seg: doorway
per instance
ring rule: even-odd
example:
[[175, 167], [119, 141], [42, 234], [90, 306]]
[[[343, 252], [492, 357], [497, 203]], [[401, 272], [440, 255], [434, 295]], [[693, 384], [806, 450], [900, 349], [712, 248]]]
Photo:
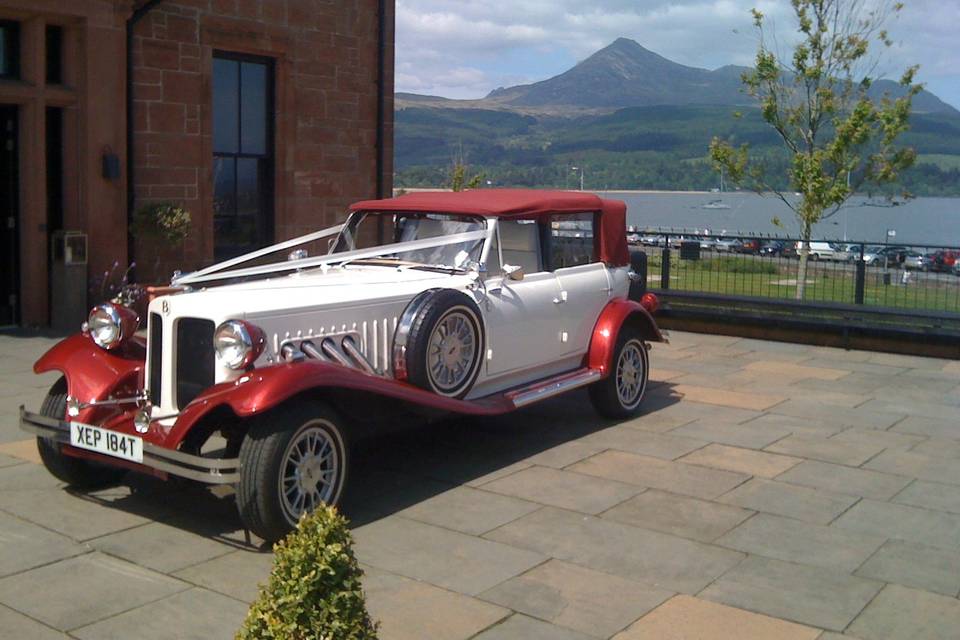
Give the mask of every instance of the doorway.
[[0, 326], [15, 325], [19, 319], [19, 244], [18, 240], [19, 226], [18, 201], [19, 192], [18, 151], [18, 111], [16, 106], [0, 105]]

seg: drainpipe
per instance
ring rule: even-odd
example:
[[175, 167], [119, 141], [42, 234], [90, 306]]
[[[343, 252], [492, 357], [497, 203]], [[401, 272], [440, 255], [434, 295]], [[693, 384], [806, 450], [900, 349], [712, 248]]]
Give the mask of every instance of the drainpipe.
[[[134, 88], [133, 77], [134, 71], [133, 54], [134, 28], [151, 10], [163, 0], [147, 0], [140, 7], [135, 9], [126, 22], [126, 121], [127, 215], [128, 228], [127, 235], [127, 241], [128, 261], [133, 262], [135, 250], [135, 243], [130, 228], [133, 218], [133, 211], [135, 200], [134, 173], [135, 173], [134, 152]], [[134, 273], [131, 269], [131, 277], [135, 279]]]
[[376, 195], [378, 199], [385, 197], [384, 192], [385, 188], [383, 172], [385, 165], [385, 147], [384, 134], [385, 112], [385, 83], [386, 35], [387, 31], [386, 16], [386, 0], [378, 0], [378, 39], [377, 62], [377, 89], [376, 136]]

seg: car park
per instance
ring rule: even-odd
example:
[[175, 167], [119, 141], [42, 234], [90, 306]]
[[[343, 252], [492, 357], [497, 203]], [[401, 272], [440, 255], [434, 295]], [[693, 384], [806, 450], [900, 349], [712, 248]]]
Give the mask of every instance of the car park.
[[[819, 241], [811, 241], [809, 244], [809, 259], [815, 261], [821, 260], [845, 262], [849, 260], [850, 254], [839, 246], [829, 242]], [[796, 250], [798, 254], [802, 247], [802, 241], [796, 242]]]
[[898, 266], [904, 262], [909, 251], [908, 247], [898, 246], [878, 246], [863, 250], [863, 262], [868, 265], [873, 266]]
[[598, 413], [616, 419], [636, 414], [644, 398], [649, 372], [648, 343], [665, 340], [652, 316], [658, 304], [638, 272], [642, 260], [627, 253], [624, 203], [582, 193], [512, 190], [482, 190], [457, 193], [419, 193], [353, 204], [344, 223], [182, 275], [149, 302], [144, 333], [136, 310], [114, 301], [95, 306], [81, 332], [60, 342], [35, 363], [35, 373], [60, 372], [39, 412], [20, 410], [21, 427], [36, 434], [41, 460], [55, 477], [79, 489], [113, 481], [126, 470], [234, 487], [243, 525], [266, 540], [280, 539], [307, 512], [322, 504], [338, 504], [350, 475], [350, 443], [364, 434], [374, 435], [406, 418], [427, 419], [448, 414], [486, 416], [506, 413], [583, 386]]

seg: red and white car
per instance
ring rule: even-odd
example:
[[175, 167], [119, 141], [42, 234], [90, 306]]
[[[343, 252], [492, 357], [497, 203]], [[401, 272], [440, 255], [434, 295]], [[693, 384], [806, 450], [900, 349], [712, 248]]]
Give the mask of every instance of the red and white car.
[[37, 434], [41, 458], [54, 476], [77, 487], [114, 481], [124, 469], [235, 486], [239, 512], [246, 527], [267, 540], [276, 540], [319, 503], [337, 504], [348, 478], [350, 444], [360, 426], [389, 422], [399, 413], [492, 415], [504, 413], [588, 385], [590, 399], [603, 416], [626, 417], [639, 410], [647, 386], [649, 342], [665, 340], [651, 315], [658, 303], [631, 267], [625, 236], [625, 204], [584, 193], [514, 190], [482, 190], [457, 193], [419, 193], [353, 204], [345, 223], [174, 278], [168, 293], [150, 301], [145, 328], [133, 310], [113, 303], [95, 306], [82, 332], [59, 343], [35, 363], [35, 372], [62, 372], [38, 414], [21, 409], [21, 427]]

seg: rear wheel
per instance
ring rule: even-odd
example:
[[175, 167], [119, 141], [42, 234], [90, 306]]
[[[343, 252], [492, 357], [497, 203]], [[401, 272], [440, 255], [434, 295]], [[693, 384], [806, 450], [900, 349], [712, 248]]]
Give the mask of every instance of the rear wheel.
[[327, 405], [310, 402], [295, 402], [253, 418], [240, 449], [241, 478], [236, 496], [240, 516], [248, 529], [268, 541], [279, 540], [295, 527], [301, 516], [312, 511], [322, 504], [337, 506], [341, 497], [348, 472], [348, 457], [343, 420]]
[[600, 415], [610, 418], [624, 418], [632, 416], [638, 411], [645, 394], [649, 373], [649, 360], [646, 346], [639, 331], [632, 327], [622, 327], [614, 351], [608, 375], [605, 379], [590, 386], [588, 390], [591, 402]]
[[[59, 443], [51, 439], [37, 436], [38, 451], [43, 464], [54, 477], [76, 488], [93, 488], [119, 482], [125, 473], [122, 469], [113, 468], [64, 454]], [[67, 387], [66, 379], [62, 376], [51, 388], [41, 406], [40, 412], [43, 416], [63, 420], [66, 415]]]

